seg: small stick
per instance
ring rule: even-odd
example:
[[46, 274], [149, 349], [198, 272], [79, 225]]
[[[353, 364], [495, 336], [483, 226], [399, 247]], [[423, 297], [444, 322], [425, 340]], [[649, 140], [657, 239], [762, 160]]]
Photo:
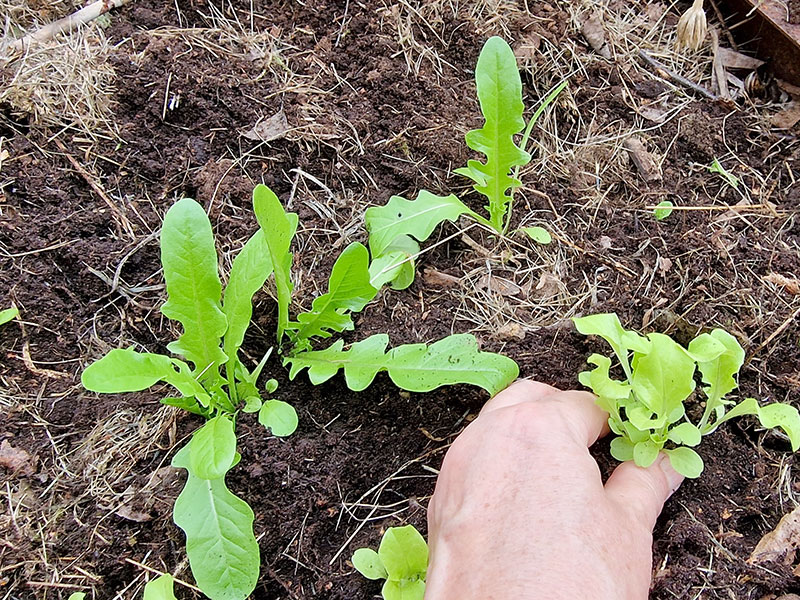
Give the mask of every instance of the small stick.
[[113, 8], [118, 8], [128, 3], [131, 0], [99, 0], [70, 15], [47, 25], [38, 30], [10, 43], [7, 47], [11, 54], [23, 52], [31, 43], [50, 39], [59, 34], [73, 31], [81, 25], [85, 24], [108, 12]]
[[715, 0], [709, 0], [710, 3], [716, 15], [731, 46], [734, 50], [738, 52], [739, 48], [731, 33], [719, 8]]
[[662, 63], [651, 56], [645, 50], [639, 50], [639, 56], [652, 67], [662, 72], [671, 79], [680, 84], [699, 93], [705, 97], [712, 100], [720, 100], [719, 96], [714, 94], [704, 87], [697, 84], [675, 73], [669, 69]]

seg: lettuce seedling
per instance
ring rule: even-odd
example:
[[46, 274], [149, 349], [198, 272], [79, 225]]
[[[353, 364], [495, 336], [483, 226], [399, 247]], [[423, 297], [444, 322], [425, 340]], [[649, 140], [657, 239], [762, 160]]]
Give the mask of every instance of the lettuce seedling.
[[[499, 234], [505, 234], [509, 228], [514, 190], [521, 185], [518, 175], [519, 168], [529, 163], [531, 156], [525, 149], [533, 127], [543, 112], [567, 86], [565, 80], [547, 95], [526, 125], [523, 116], [522, 85], [514, 54], [509, 45], [499, 37], [492, 37], [485, 44], [480, 54], [475, 72], [477, 94], [485, 122], [482, 128], [467, 133], [466, 142], [469, 147], [485, 156], [485, 162], [469, 159], [467, 167], [459, 168], [454, 171], [472, 180], [474, 189], [487, 198], [488, 219], [469, 208], [455, 195], [438, 196], [424, 190], [420, 191], [416, 200], [410, 201], [394, 195], [385, 206], [369, 208], [365, 214], [365, 222], [370, 234], [369, 244], [374, 263], [381, 265], [378, 273], [396, 289], [403, 289], [412, 283], [414, 271], [413, 260], [419, 252], [418, 242], [425, 241], [439, 224], [446, 220], [453, 222], [463, 215], [493, 229]], [[538, 243], [550, 243], [550, 235], [541, 226], [520, 229]], [[524, 130], [519, 145], [514, 141]]]
[[422, 535], [411, 525], [389, 528], [385, 533], [381, 541], [378, 552], [368, 548], [361, 548], [355, 551], [351, 559], [353, 566], [365, 577], [372, 580], [385, 579], [382, 591], [383, 600], [422, 600], [424, 596], [426, 576], [428, 564], [428, 546]]
[[[516, 378], [519, 369], [512, 359], [480, 351], [473, 335], [454, 335], [433, 344], [407, 344], [387, 351], [388, 335], [378, 333], [344, 350], [341, 339], [322, 351], [313, 349], [313, 342], [353, 328], [352, 313], [362, 310], [377, 294], [367, 248], [356, 241], [345, 248], [334, 263], [328, 282], [328, 291], [314, 300], [310, 308], [290, 320], [292, 254], [290, 248], [299, 221], [296, 214], [285, 212], [277, 196], [263, 184], [254, 189], [253, 204], [259, 228], [234, 259], [223, 296], [212, 229], [204, 209], [192, 199], [181, 199], [167, 211], [161, 233], [161, 257], [168, 299], [161, 310], [164, 315], [182, 324], [183, 334], [166, 348], [179, 357], [117, 348], [84, 370], [81, 383], [89, 390], [102, 393], [138, 392], [164, 381], [180, 393], [161, 401], [204, 417], [206, 422], [174, 457], [171, 465], [187, 470], [187, 481], [172, 510], [175, 523], [184, 530], [190, 566], [200, 589], [213, 600], [244, 600], [255, 588], [259, 571], [259, 549], [252, 530], [254, 515], [247, 503], [227, 490], [224, 477], [239, 461], [235, 425], [240, 413], [258, 412], [258, 421], [277, 436], [289, 436], [298, 426], [297, 412], [287, 403], [274, 399], [263, 400], [257, 382], [272, 348], [251, 372], [238, 357], [252, 314], [252, 298], [270, 275], [274, 274], [278, 315], [276, 348], [283, 354], [283, 365], [291, 365], [290, 379], [307, 367], [312, 384], [322, 383], [343, 368], [349, 388], [363, 391], [383, 369], [401, 389], [426, 392], [442, 385], [470, 383], [495, 394]], [[277, 390], [277, 381], [271, 378], [263, 388], [269, 397]]]
[[[599, 336], [609, 343], [624, 374], [624, 381], [610, 377], [611, 359], [599, 354], [592, 354], [587, 361], [596, 367], [579, 375], [580, 382], [595, 393], [598, 405], [609, 414], [609, 427], [618, 437], [612, 440], [610, 448], [612, 456], [621, 461], [634, 460], [639, 467], [649, 467], [655, 460], [661, 450], [667, 455], [673, 468], [688, 478], [698, 478], [704, 467], [702, 459], [692, 448], [699, 444], [703, 436], [713, 432], [725, 421], [744, 415], [756, 415], [764, 428], [781, 428], [788, 436], [793, 452], [800, 448], [800, 415], [795, 407], [777, 402], [762, 407], [754, 398], [748, 398], [737, 404], [726, 397], [738, 387], [736, 377], [744, 361], [744, 350], [733, 336], [721, 329], [699, 335], [685, 348], [664, 334], [652, 333], [645, 337], [623, 328], [615, 313], [594, 315], [572, 319], [581, 334]], [[686, 413], [686, 403], [695, 393], [695, 370], [700, 372], [705, 405], [700, 421], [693, 423]]]

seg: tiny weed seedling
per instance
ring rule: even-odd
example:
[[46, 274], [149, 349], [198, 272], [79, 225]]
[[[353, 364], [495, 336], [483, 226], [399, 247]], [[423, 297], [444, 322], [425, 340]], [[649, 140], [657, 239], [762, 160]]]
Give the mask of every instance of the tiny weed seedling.
[[[620, 461], [634, 460], [639, 467], [647, 467], [655, 461], [660, 450], [666, 453], [674, 469], [686, 477], [697, 478], [704, 468], [702, 459], [692, 448], [699, 444], [703, 436], [713, 432], [724, 422], [741, 415], [755, 415], [765, 428], [781, 428], [789, 438], [793, 452], [800, 448], [800, 415], [795, 407], [777, 402], [761, 407], [753, 397], [736, 403], [726, 397], [739, 386], [735, 379], [744, 361], [744, 350], [733, 336], [721, 329], [699, 335], [685, 349], [665, 334], [652, 333], [645, 337], [623, 328], [615, 313], [594, 315], [572, 319], [581, 334], [599, 336], [610, 344], [625, 376], [622, 382], [612, 378], [609, 373], [613, 361], [605, 356], [595, 353], [587, 359], [596, 369], [579, 374], [579, 381], [595, 393], [598, 405], [609, 414], [609, 428], [619, 436], [611, 441], [611, 454]], [[695, 370], [700, 372], [706, 404], [699, 422], [693, 423], [687, 415], [685, 403], [695, 391]]]
[[385, 579], [382, 591], [383, 600], [423, 600], [428, 562], [428, 547], [422, 535], [411, 525], [390, 528], [385, 532], [377, 552], [368, 548], [361, 548], [355, 551], [351, 559], [353, 566], [365, 577], [372, 580]]
[[740, 183], [738, 178], [723, 167], [717, 158], [716, 157], [708, 168], [707, 166], [709, 172], [720, 175], [729, 185], [738, 190], [739, 183]]
[[[257, 384], [272, 348], [251, 372], [239, 358], [239, 351], [252, 316], [252, 297], [273, 273], [278, 307], [276, 348], [284, 354], [283, 365], [291, 365], [290, 379], [307, 367], [312, 384], [323, 383], [343, 368], [347, 385], [353, 390], [364, 390], [380, 371], [386, 371], [397, 386], [417, 393], [456, 383], [471, 383], [495, 395], [518, 376], [518, 367], [510, 358], [480, 351], [473, 335], [452, 335], [433, 344], [408, 344], [388, 350], [388, 335], [376, 334], [345, 350], [340, 340], [322, 350], [314, 350], [311, 341], [353, 328], [351, 313], [362, 310], [379, 292], [370, 282], [369, 252], [361, 243], [352, 243], [337, 257], [328, 281], [328, 292], [314, 300], [310, 309], [290, 319], [292, 253], [290, 247], [298, 225], [297, 214], [285, 212], [277, 196], [263, 184], [254, 189], [253, 204], [259, 228], [234, 259], [223, 296], [218, 271], [218, 261], [211, 225], [203, 208], [192, 199], [181, 199], [166, 213], [161, 234], [161, 257], [168, 298], [161, 313], [181, 324], [184, 333], [166, 347], [181, 358], [117, 348], [84, 370], [81, 381], [87, 389], [105, 394], [144, 390], [163, 380], [181, 394], [161, 401], [204, 417], [207, 421], [175, 455], [171, 465], [187, 470], [187, 481], [173, 508], [174, 521], [184, 531], [190, 567], [200, 589], [213, 600], [244, 600], [257, 584], [260, 563], [258, 546], [253, 531], [253, 510], [225, 487], [225, 476], [239, 461], [235, 426], [241, 412], [257, 412], [259, 422], [278, 436], [289, 436], [298, 426], [297, 412], [287, 403], [274, 399], [263, 400]], [[269, 397], [277, 390], [277, 382], [270, 378], [263, 388]]]
[[0, 325], [7, 323], [19, 317], [19, 310], [15, 305], [7, 309], [0, 310]]
[[[422, 189], [413, 202], [396, 195], [383, 207], [370, 207], [365, 214], [365, 222], [370, 234], [369, 243], [375, 266], [372, 271], [373, 283], [383, 284], [389, 281], [396, 290], [408, 287], [414, 279], [413, 258], [420, 253], [419, 242], [425, 241], [443, 220], [454, 221], [463, 214], [502, 235], [507, 232], [510, 221], [514, 190], [521, 185], [518, 176], [519, 168], [530, 162], [531, 156], [525, 149], [533, 127], [542, 113], [557, 97], [566, 86], [565, 80], [547, 95], [526, 125], [523, 116], [522, 85], [514, 54], [509, 45], [499, 37], [492, 37], [485, 44], [480, 54], [475, 72], [477, 94], [485, 122], [483, 128], [467, 132], [466, 142], [469, 147], [485, 156], [485, 162], [469, 159], [468, 166], [454, 170], [473, 181], [475, 190], [487, 199], [488, 218], [473, 211], [454, 195], [438, 196]], [[549, 244], [552, 236], [541, 226], [520, 229], [538, 243]], [[515, 137], [521, 134], [520, 146], [515, 143]]]
[[654, 214], [655, 218], [659, 221], [665, 220], [667, 218], [672, 214], [674, 207], [673, 203], [668, 200], [660, 202], [654, 210]]

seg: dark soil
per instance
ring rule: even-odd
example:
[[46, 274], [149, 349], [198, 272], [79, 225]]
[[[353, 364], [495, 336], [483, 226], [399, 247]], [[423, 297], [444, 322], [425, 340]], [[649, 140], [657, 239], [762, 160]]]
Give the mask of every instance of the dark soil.
[[[163, 300], [156, 233], [167, 208], [180, 196], [192, 196], [208, 208], [226, 258], [256, 227], [249, 201], [253, 185], [263, 181], [300, 214], [301, 228], [295, 259], [298, 301], [307, 306], [325, 280], [337, 248], [366, 237], [359, 220], [365, 206], [385, 203], [391, 195], [467, 188], [448, 172], [469, 158], [462, 134], [480, 121], [470, 73], [487, 34], [475, 22], [443, 11], [436, 36], [417, 19], [412, 33], [452, 68], [421, 60], [419, 74], [410, 72], [394, 30], [395, 3], [254, 1], [254, 28], [271, 33], [298, 86], [280, 87], [280, 66], [242, 53], [212, 52], [183, 36], [154, 34], [157, 27], [208, 27], [206, 0], [138, 1], [116, 13], [107, 34], [115, 46], [111, 59], [118, 76], [114, 117], [121, 138], [90, 145], [69, 131], [58, 139], [113, 199], [121, 216], [114, 214], [46, 132], [30, 129], [7, 109], [0, 133], [11, 156], [0, 172], [0, 309], [15, 301], [25, 321], [0, 327], [2, 407], [0, 437], [36, 459], [35, 475], [4, 472], [10, 501], [39, 502], [53, 520], [30, 537], [17, 525], [0, 551], [0, 592], [5, 585], [11, 598], [66, 598], [71, 591], [91, 589], [95, 598], [134, 597], [128, 586], [143, 575], [141, 564], [174, 572], [184, 559], [182, 532], [171, 522], [170, 507], [181, 486], [173, 476], [145, 494], [128, 494], [129, 506], [150, 516], [144, 523], [122, 518], [91, 491], [81, 473], [66, 469], [90, 431], [123, 409], [138, 423], [157, 415], [161, 390], [110, 398], [86, 393], [79, 384], [81, 368], [113, 347], [133, 344], [161, 353], [178, 332], [157, 311]], [[575, 245], [561, 283], [571, 290], [596, 282], [592, 312], [615, 311], [631, 328], [672, 333], [682, 343], [707, 327], [724, 326], [744, 342], [751, 358], [741, 377], [742, 392], [763, 399], [795, 402], [800, 383], [800, 333], [791, 292], [762, 282], [769, 274], [800, 275], [800, 225], [792, 214], [800, 200], [800, 145], [794, 135], [773, 136], [746, 110], [698, 100], [646, 141], [662, 159], [663, 182], [647, 186], [627, 162], [612, 175], [593, 179], [593, 156], [578, 157], [559, 174], [529, 171], [516, 219], [529, 210], [559, 221]], [[400, 392], [383, 376], [365, 393], [350, 393], [340, 377], [314, 388], [303, 374], [292, 384], [275, 356], [266, 370], [281, 382], [280, 395], [299, 409], [301, 428], [289, 439], [265, 438], [262, 428], [244, 417], [240, 425], [242, 461], [229, 477], [228, 486], [254, 508], [262, 556], [262, 576], [253, 598], [364, 598], [379, 595], [379, 585], [352, 574], [348, 558], [357, 547], [376, 544], [385, 527], [410, 522], [425, 531], [425, 509], [447, 444], [478, 411], [486, 396], [462, 386], [422, 395]], [[714, 434], [700, 449], [707, 467], [701, 479], [685, 483], [668, 503], [656, 529], [653, 599], [702, 598], [771, 598], [800, 589], [790, 566], [755, 567], [745, 561], [757, 542], [791, 507], [798, 490], [787, 442], [743, 419]], [[429, 341], [473, 326], [456, 318], [458, 298], [419, 278], [408, 291], [386, 293], [359, 317], [350, 341], [388, 330], [394, 343]], [[557, 104], [559, 122], [634, 123], [629, 104], [676, 92], [638, 72], [595, 60], [569, 83], [575, 105]], [[558, 321], [526, 332], [522, 340], [479, 333], [484, 349], [504, 352], [519, 362], [523, 376], [572, 389], [589, 353], [602, 348]], [[200, 424], [195, 417], [172, 413], [151, 450], [137, 456], [112, 493], [141, 489], [172, 456], [174, 446]], [[739, 202], [743, 195], [707, 173], [704, 164], [733, 152], [743, 188], [754, 204], [771, 203], [775, 212], [678, 211], [661, 223], [645, 207], [667, 199], [684, 206]], [[559, 3], [528, 3], [534, 15], [510, 19], [514, 39], [536, 35], [557, 46], [567, 40], [569, 16]], [[255, 362], [271, 345], [275, 325], [274, 302], [260, 292], [243, 354]], [[421, 266], [461, 276], [475, 251], [458, 237], [426, 254]], [[259, 145], [239, 134], [282, 108], [293, 131], [282, 139]], [[376, 494], [363, 498], [378, 509], [343, 508], [416, 458]], [[595, 451], [606, 474], [614, 467], [603, 441]], [[299, 169], [326, 184], [329, 194], [292, 170]], [[246, 20], [251, 3], [234, 1], [238, 17]], [[491, 238], [472, 231], [479, 244], [491, 249]], [[180, 96], [177, 106], [165, 111], [163, 99]], [[346, 544], [362, 518], [371, 520]], [[528, 106], [535, 94], [528, 75]], [[178, 576], [192, 580], [184, 563]], [[534, 318], [521, 307], [519, 319]]]
[[792, 24], [800, 24], [800, 0], [787, 0], [788, 14], [788, 22]]

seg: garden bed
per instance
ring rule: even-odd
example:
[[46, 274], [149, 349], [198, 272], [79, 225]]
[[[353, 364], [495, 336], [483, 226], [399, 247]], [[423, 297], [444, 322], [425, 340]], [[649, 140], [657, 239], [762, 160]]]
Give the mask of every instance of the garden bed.
[[[574, 389], [587, 356], [602, 346], [574, 332], [569, 317], [614, 310], [628, 328], [669, 333], [684, 344], [707, 327], [724, 327], [742, 341], [748, 358], [740, 379], [741, 395], [796, 404], [800, 381], [800, 341], [798, 328], [800, 259], [800, 141], [797, 128], [778, 130], [769, 122], [779, 103], [711, 101], [663, 79], [636, 55], [642, 48], [688, 79], [710, 88], [711, 48], [690, 55], [673, 50], [678, 11], [650, 2], [592, 4], [605, 35], [610, 58], [599, 55], [580, 33], [591, 13], [578, 2], [234, 2], [136, 0], [101, 23], [30, 56], [27, 81], [10, 65], [3, 66], [0, 144], [0, 309], [16, 302], [23, 320], [0, 327], [1, 441], [23, 453], [17, 470], [4, 469], [0, 590], [8, 598], [65, 598], [74, 590], [95, 598], [139, 598], [144, 581], [165, 570], [192, 584], [181, 533], [170, 518], [182, 476], [167, 466], [175, 450], [201, 420], [158, 403], [161, 392], [98, 397], [80, 386], [80, 371], [110, 349], [132, 345], [160, 353], [177, 332], [158, 310], [165, 297], [156, 238], [165, 210], [179, 197], [191, 196], [208, 209], [225, 265], [256, 227], [250, 200], [255, 183], [267, 183], [300, 218], [294, 263], [296, 298], [306, 309], [325, 284], [335, 256], [351, 241], [366, 241], [362, 213], [396, 195], [455, 191], [476, 209], [483, 203], [453, 171], [471, 157], [462, 136], [481, 122], [471, 73], [484, 39], [495, 34], [508, 39], [518, 56], [528, 108], [566, 76], [570, 85], [534, 129], [534, 160], [523, 171], [514, 225], [546, 225], [555, 240], [545, 247], [520, 236], [498, 241], [485, 230], [465, 222], [440, 228], [421, 258], [418, 279], [407, 291], [384, 291], [359, 317], [350, 341], [387, 331], [395, 344], [434, 340], [454, 332], [473, 332], [486, 350], [504, 353], [518, 361], [523, 376]], [[425, 531], [425, 510], [445, 448], [480, 409], [486, 394], [466, 386], [419, 394], [398, 391], [383, 374], [367, 392], [351, 393], [340, 377], [314, 387], [302, 373], [292, 384], [275, 356], [266, 368], [301, 416], [298, 431], [287, 440], [267, 436], [262, 428], [239, 425], [241, 460], [227, 484], [253, 507], [262, 560], [261, 578], [252, 598], [364, 598], [379, 595], [379, 585], [354, 574], [348, 559], [355, 548], [376, 543], [385, 527], [409, 523]], [[653, 598], [775, 598], [800, 589], [792, 564], [751, 565], [746, 561], [759, 539], [796, 506], [799, 491], [787, 440], [745, 418], [712, 435], [700, 449], [707, 470], [672, 496], [656, 528]], [[258, 294], [242, 357], [254, 364], [272, 343], [276, 316], [269, 286]], [[34, 5], [8, 12], [21, 28], [70, 13], [67, 1], [35, 13]], [[622, 143], [635, 134], [656, 163], [656, 175], [645, 182]], [[258, 123], [283, 111], [288, 126], [267, 142], [245, 136]], [[737, 189], [707, 168], [716, 159], [740, 181]], [[667, 199], [679, 208], [663, 221], [654, 219], [652, 207]], [[606, 474], [615, 465], [602, 441], [595, 451]], [[194, 597], [190, 587], [177, 585], [178, 598]]]

